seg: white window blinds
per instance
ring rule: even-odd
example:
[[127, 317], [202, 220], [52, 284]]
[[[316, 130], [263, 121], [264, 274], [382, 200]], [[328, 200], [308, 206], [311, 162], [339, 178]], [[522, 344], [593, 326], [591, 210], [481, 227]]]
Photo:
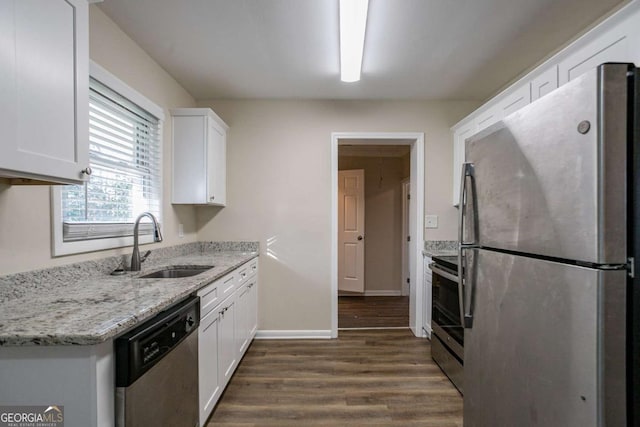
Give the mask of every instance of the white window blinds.
[[[148, 112], [91, 77], [89, 107], [90, 121], [89, 125], [90, 161], [92, 173], [88, 182], [83, 185], [64, 186], [62, 192], [63, 241], [73, 241], [127, 236], [132, 234], [134, 220], [141, 212], [150, 211], [160, 220], [161, 174], [160, 121]], [[142, 223], [140, 233], [150, 233], [152, 228], [150, 224]]]

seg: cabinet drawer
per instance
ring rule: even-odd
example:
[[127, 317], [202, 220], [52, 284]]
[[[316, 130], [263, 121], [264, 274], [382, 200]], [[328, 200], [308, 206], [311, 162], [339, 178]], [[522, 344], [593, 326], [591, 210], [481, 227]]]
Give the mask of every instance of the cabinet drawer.
[[249, 278], [253, 277], [257, 273], [258, 267], [258, 260], [256, 259], [246, 263], [238, 269], [238, 284], [241, 285], [247, 282]]
[[200, 302], [201, 308], [201, 319], [205, 317], [207, 313], [208, 313], [216, 307], [221, 300], [219, 296], [219, 281], [217, 281], [200, 290], [197, 293], [201, 300]]
[[236, 270], [223, 278], [219, 280], [218, 284], [219, 282], [221, 300], [225, 299], [233, 293], [237, 287], [238, 278], [240, 273]]
[[248, 264], [244, 264], [244, 265], [240, 267], [237, 271], [237, 277], [238, 287], [245, 283], [246, 282], [250, 275], [250, 269]]
[[250, 277], [256, 274], [257, 274], [258, 268], [258, 259], [254, 259], [248, 263], [248, 267], [249, 273], [248, 277]]

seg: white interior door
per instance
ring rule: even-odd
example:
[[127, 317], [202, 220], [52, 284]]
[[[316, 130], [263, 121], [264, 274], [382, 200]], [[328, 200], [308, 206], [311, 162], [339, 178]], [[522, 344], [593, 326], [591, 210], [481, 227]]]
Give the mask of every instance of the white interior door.
[[338, 172], [338, 274], [339, 278], [338, 285], [338, 291], [358, 292], [364, 293], [364, 230], [365, 207], [364, 192], [364, 170], [347, 170]]

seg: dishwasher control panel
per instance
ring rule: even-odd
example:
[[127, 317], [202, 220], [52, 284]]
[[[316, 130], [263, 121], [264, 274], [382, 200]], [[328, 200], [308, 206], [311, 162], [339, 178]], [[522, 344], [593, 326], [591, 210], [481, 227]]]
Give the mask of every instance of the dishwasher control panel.
[[153, 366], [169, 352], [179, 344], [190, 334], [196, 330], [199, 324], [199, 297], [192, 297], [165, 310], [136, 328], [115, 340], [116, 366], [116, 387], [127, 387]]

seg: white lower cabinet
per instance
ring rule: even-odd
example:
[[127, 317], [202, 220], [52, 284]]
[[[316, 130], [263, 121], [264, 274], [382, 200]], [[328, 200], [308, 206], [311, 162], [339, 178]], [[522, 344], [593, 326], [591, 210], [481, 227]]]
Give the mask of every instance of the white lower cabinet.
[[236, 323], [237, 327], [236, 346], [239, 353], [244, 353], [255, 335], [257, 328], [257, 275], [248, 279], [246, 284], [238, 292]]
[[257, 273], [258, 259], [253, 259], [227, 275], [197, 292], [201, 299], [201, 319], [199, 329], [198, 361], [199, 375], [199, 417], [201, 426], [205, 425], [219, 398], [249, 346], [257, 330]]
[[219, 345], [218, 350], [220, 371], [223, 387], [227, 385], [233, 373], [238, 360], [235, 341], [236, 331], [236, 294], [224, 301], [222, 307], [218, 310], [220, 318], [220, 326]]
[[199, 397], [200, 425], [204, 425], [204, 423], [211, 412], [221, 392], [221, 384], [219, 380], [218, 369], [218, 353], [219, 329], [220, 325], [219, 316], [217, 311], [211, 311], [202, 319], [199, 328], [198, 335], [199, 357], [198, 361], [199, 377]]
[[238, 292], [236, 326], [237, 326], [236, 345], [236, 351], [241, 354], [246, 348], [249, 342], [248, 325], [248, 318], [250, 291], [249, 284], [243, 286]]

